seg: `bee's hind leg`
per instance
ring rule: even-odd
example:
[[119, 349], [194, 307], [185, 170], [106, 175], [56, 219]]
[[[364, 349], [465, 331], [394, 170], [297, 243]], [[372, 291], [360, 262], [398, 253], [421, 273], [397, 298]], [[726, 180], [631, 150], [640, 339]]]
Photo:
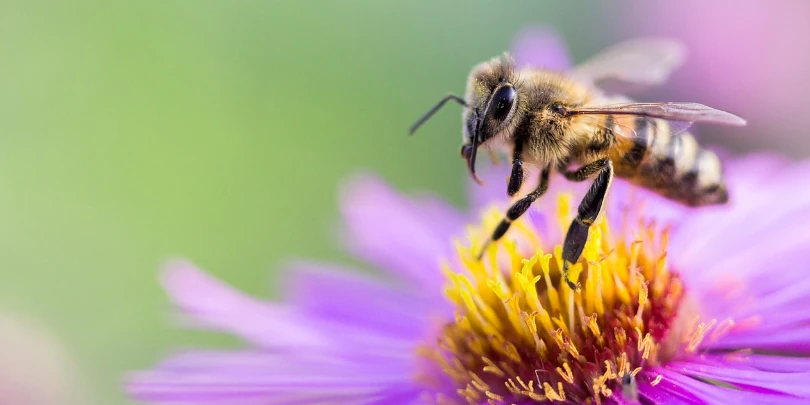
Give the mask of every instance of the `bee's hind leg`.
[[[562, 254], [564, 263], [562, 274], [565, 281], [573, 289], [578, 289], [578, 284], [568, 279], [568, 273], [570, 265], [578, 261], [587, 241], [590, 226], [596, 221], [600, 214], [613, 177], [613, 167], [611, 161], [605, 158], [584, 166], [575, 172], [565, 172], [565, 176], [571, 180], [587, 178], [586, 173], [599, 173], [585, 196], [579, 205], [576, 218], [572, 221], [564, 241]], [[602, 166], [597, 170], [593, 170], [597, 164]]]
[[535, 201], [547, 191], [548, 187], [550, 171], [550, 167], [546, 167], [541, 174], [538, 186], [531, 192], [511, 205], [506, 214], [495, 229], [489, 239], [485, 242], [477, 256], [477, 260], [481, 260], [489, 244], [498, 240], [505, 234], [510, 227], [512, 223], [525, 213], [534, 201]]

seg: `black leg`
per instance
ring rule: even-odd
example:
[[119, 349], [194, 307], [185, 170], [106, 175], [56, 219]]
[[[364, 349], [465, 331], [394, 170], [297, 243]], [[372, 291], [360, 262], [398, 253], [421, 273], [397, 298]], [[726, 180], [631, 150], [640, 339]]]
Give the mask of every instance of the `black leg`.
[[563, 168], [559, 171], [569, 180], [579, 182], [586, 180], [604, 169], [609, 164], [609, 158], [602, 158], [581, 167], [574, 171], [568, 171]]
[[513, 222], [526, 212], [533, 202], [545, 193], [548, 188], [550, 168], [546, 167], [541, 174], [537, 188], [527, 195], [514, 203], [507, 211], [506, 215], [495, 229], [487, 242], [483, 246], [477, 257], [479, 261], [485, 252], [489, 244], [500, 239], [507, 231]]
[[512, 169], [509, 180], [507, 192], [510, 197], [514, 196], [520, 189], [523, 183], [524, 175], [522, 153], [522, 144], [517, 143], [514, 150], [512, 165]]
[[[578, 283], [575, 283], [568, 279], [568, 272], [570, 265], [578, 261], [588, 239], [589, 227], [596, 221], [602, 210], [603, 204], [613, 177], [613, 166], [608, 159], [587, 193], [579, 205], [577, 216], [572, 222], [567, 233], [563, 246], [563, 277], [567, 284], [573, 289], [578, 289]], [[578, 170], [578, 173], [592, 164], [589, 164]]]

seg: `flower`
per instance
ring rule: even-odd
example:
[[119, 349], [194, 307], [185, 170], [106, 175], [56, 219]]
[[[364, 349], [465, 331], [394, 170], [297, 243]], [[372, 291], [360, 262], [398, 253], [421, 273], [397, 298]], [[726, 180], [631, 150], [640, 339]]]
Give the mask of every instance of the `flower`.
[[[810, 193], [806, 193], [810, 163], [792, 164], [771, 156], [760, 155], [727, 162], [727, 177], [731, 198], [729, 205], [691, 210], [617, 180], [611, 189], [602, 223], [593, 229], [582, 259], [570, 273], [582, 283], [581, 291], [572, 291], [560, 278], [560, 244], [574, 205], [585, 190], [555, 177], [547, 194], [478, 263], [473, 256], [506, 207], [502, 171], [484, 172], [488, 186], [472, 188], [470, 213], [462, 213], [433, 197], [403, 197], [374, 177], [362, 176], [350, 181], [341, 198], [346, 247], [361, 260], [385, 272], [383, 280], [341, 266], [307, 262], [292, 263], [288, 299], [278, 304], [243, 295], [183, 261], [171, 262], [161, 278], [173, 302], [197, 325], [234, 334], [248, 342], [242, 350], [192, 350], [178, 354], [151, 370], [132, 374], [126, 386], [132, 398], [153, 404], [404, 404], [663, 403], [806, 403], [810, 398], [805, 382], [810, 375], [810, 314], [805, 297], [810, 293], [810, 277], [805, 277], [810, 241], [804, 218], [810, 213]], [[483, 223], [462, 230], [483, 212]]]
[[[665, 200], [617, 181], [610, 193], [605, 219], [588, 243], [580, 269], [581, 292], [573, 293], [559, 278], [559, 246], [564, 228], [552, 217], [570, 215], [570, 198], [559, 205], [551, 195], [567, 195], [554, 188], [502, 243], [481, 264], [471, 259], [471, 248], [459, 245], [455, 254], [450, 242], [465, 221], [464, 216], [435, 198], [402, 198], [376, 178], [360, 177], [350, 183], [341, 200], [350, 250], [372, 265], [389, 271], [390, 283], [345, 268], [308, 262], [295, 264], [288, 302], [281, 304], [246, 297], [182, 261], [170, 264], [162, 279], [175, 305], [201, 325], [233, 333], [248, 341], [250, 348], [237, 351], [191, 351], [179, 354], [150, 371], [133, 374], [127, 388], [134, 399], [159, 404], [318, 404], [322, 403], [365, 404], [466, 403], [535, 403], [540, 400], [623, 404], [638, 399], [645, 403], [805, 403], [810, 397], [805, 381], [810, 374], [810, 312], [807, 308], [810, 280], [805, 274], [810, 236], [803, 218], [810, 213], [810, 193], [794, 192], [806, 188], [810, 165], [788, 163], [767, 155], [729, 162], [727, 171], [732, 200], [728, 206], [695, 210], [677, 207]], [[470, 230], [475, 249], [479, 229]], [[491, 207], [484, 223], [495, 221]], [[439, 257], [456, 258], [439, 266]]]

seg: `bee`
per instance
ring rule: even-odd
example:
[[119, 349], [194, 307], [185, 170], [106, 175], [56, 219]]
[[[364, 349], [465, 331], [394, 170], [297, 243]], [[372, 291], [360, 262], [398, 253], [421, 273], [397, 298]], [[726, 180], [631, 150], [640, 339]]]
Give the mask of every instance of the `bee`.
[[628, 98], [604, 90], [607, 84], [618, 82], [636, 85], [662, 84], [683, 59], [684, 49], [678, 42], [662, 39], [637, 39], [615, 45], [568, 71], [555, 71], [534, 67], [517, 68], [508, 54], [475, 66], [470, 73], [464, 98], [451, 94], [442, 99], [410, 128], [411, 135], [447, 102], [454, 101], [464, 107], [461, 155], [466, 161], [469, 173], [476, 182], [481, 183], [474, 170], [478, 149], [483, 146], [511, 155], [511, 171], [506, 188], [507, 196], [514, 197], [521, 189], [528, 169], [533, 166], [540, 172], [537, 185], [523, 197], [515, 200], [494, 230], [478, 256], [479, 261], [488, 244], [503, 237], [512, 224], [548, 189], [550, 174], [556, 171], [570, 181], [579, 182], [593, 179], [591, 186], [580, 204], [563, 242], [564, 278], [571, 288], [576, 289], [578, 284], [568, 278], [569, 267], [578, 261], [588, 238], [589, 229], [600, 216], [614, 175], [690, 207], [726, 203], [728, 198], [720, 160], [715, 153], [700, 146], [693, 135], [685, 131], [694, 121], [739, 126], [745, 125], [745, 120], [733, 114], [696, 103], [682, 102], [634, 102]]

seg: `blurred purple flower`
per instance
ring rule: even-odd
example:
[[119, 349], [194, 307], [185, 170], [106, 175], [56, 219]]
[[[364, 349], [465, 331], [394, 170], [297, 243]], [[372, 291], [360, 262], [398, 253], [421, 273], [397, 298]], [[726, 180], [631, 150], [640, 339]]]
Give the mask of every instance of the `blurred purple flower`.
[[530, 27], [519, 33], [512, 47], [515, 59], [515, 62], [518, 66], [527, 65], [540, 67], [552, 70], [564, 70], [568, 68], [572, 65], [571, 59], [564, 41], [556, 32], [548, 28], [536, 27]]
[[[488, 186], [472, 188], [470, 216], [432, 197], [404, 198], [375, 177], [359, 177], [350, 182], [341, 197], [347, 249], [367, 263], [386, 272], [387, 280], [378, 280], [342, 266], [306, 262], [293, 265], [286, 303], [273, 303], [245, 296], [184, 262], [170, 263], [162, 280], [173, 302], [198, 325], [235, 334], [250, 345], [244, 350], [193, 350], [179, 354], [151, 370], [132, 375], [127, 386], [134, 399], [156, 404], [436, 404], [590, 403], [799, 404], [810, 401], [810, 313], [807, 309], [810, 281], [804, 274], [810, 254], [810, 234], [803, 219], [810, 214], [810, 193], [796, 192], [809, 186], [810, 164], [791, 164], [777, 158], [759, 155], [728, 163], [727, 176], [732, 201], [727, 206], [690, 210], [618, 181], [612, 188], [604, 221], [590, 239], [579, 265], [582, 290], [574, 294], [559, 278], [559, 245], [572, 208], [565, 197], [555, 209], [555, 197], [571, 192], [579, 198], [584, 191], [557, 178], [532, 215], [522, 220], [482, 263], [470, 259], [482, 233], [481, 227], [470, 230], [471, 248], [451, 242], [490, 204], [503, 209], [503, 172], [484, 173]], [[489, 230], [498, 214], [489, 209], [483, 224]], [[537, 58], [525, 63], [545, 63]]]
[[803, 0], [786, 0], [775, 2], [725, 0], [713, 1], [687, 0], [681, 1], [653, 0], [641, 2], [627, 1], [610, 8], [617, 11], [617, 26], [624, 36], [654, 35], [675, 38], [684, 42], [688, 50], [687, 61], [668, 86], [654, 93], [653, 97], [701, 102], [725, 110], [732, 111], [748, 120], [748, 128], [718, 129], [705, 130], [706, 138], [738, 150], [775, 149], [795, 156], [810, 157], [810, 139], [805, 135], [810, 122], [810, 116], [805, 110], [810, 102], [810, 48], [807, 44], [810, 33], [810, 2]]

